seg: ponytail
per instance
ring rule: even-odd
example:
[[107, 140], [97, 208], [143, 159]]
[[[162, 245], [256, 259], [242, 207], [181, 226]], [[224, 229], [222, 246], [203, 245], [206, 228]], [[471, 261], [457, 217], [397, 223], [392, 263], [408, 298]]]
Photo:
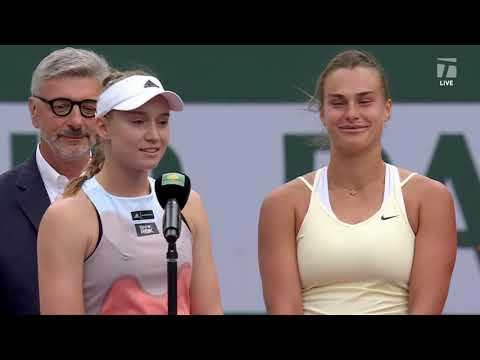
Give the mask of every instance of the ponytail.
[[93, 155], [86, 168], [80, 176], [71, 180], [67, 185], [64, 191], [63, 196], [68, 197], [74, 196], [80, 189], [84, 183], [86, 181], [94, 176], [99, 173], [103, 166], [105, 159], [103, 148], [102, 144], [99, 142], [99, 138], [97, 135], [97, 142], [93, 149], [92, 148]]

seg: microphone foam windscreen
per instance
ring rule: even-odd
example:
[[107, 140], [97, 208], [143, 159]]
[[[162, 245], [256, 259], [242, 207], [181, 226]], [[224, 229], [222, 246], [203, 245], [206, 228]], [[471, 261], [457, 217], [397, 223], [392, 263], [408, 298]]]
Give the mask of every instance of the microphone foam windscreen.
[[171, 199], [175, 199], [181, 210], [185, 206], [188, 200], [191, 189], [191, 185], [189, 177], [185, 174], [178, 172], [174, 172], [172, 173], [165, 173], [160, 177], [155, 180], [155, 192], [158, 200], [162, 208], [165, 208], [166, 203]]

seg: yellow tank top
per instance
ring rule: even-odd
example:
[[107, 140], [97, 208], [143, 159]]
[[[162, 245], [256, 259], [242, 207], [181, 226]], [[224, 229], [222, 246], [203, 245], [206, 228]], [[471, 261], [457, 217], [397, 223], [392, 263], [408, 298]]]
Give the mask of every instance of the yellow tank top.
[[382, 207], [369, 219], [353, 225], [342, 222], [329, 209], [331, 205], [322, 203], [319, 189], [329, 189], [322, 182], [326, 181], [326, 167], [317, 171], [313, 188], [304, 178], [300, 178], [312, 191], [309, 207], [297, 237], [297, 256], [302, 288], [304, 314], [406, 314], [408, 309], [409, 281], [414, 252], [415, 237], [408, 220], [402, 193], [402, 188], [414, 174], [411, 175], [401, 184], [398, 169], [386, 163], [386, 168], [390, 173], [391, 192], [385, 196]]

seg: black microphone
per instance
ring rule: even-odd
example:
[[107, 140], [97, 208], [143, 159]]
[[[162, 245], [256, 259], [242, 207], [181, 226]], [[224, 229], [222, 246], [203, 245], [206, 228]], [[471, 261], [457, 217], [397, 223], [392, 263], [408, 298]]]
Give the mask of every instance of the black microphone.
[[191, 185], [190, 180], [187, 175], [177, 172], [165, 173], [159, 178], [155, 180], [155, 192], [158, 200], [161, 206], [164, 210], [163, 225], [163, 233], [168, 243], [167, 260], [167, 275], [168, 297], [168, 315], [177, 315], [177, 264], [178, 254], [176, 248], [176, 240], [179, 238], [181, 229], [181, 211], [187, 203], [191, 189]]
[[187, 203], [191, 188], [190, 178], [185, 174], [178, 172], [164, 173], [160, 178], [156, 179], [155, 184], [155, 192], [158, 200], [161, 206], [164, 210], [163, 225], [163, 233], [168, 242], [173, 243], [179, 238], [181, 230], [181, 211]]

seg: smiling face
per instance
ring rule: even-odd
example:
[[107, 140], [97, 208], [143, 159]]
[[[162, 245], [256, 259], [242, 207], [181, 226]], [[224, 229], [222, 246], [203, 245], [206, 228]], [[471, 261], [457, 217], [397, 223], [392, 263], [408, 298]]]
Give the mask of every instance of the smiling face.
[[323, 122], [329, 134], [333, 152], [339, 150], [345, 153], [358, 153], [376, 146], [380, 146], [381, 136], [383, 128], [391, 113], [391, 99], [385, 99], [385, 95], [380, 74], [375, 68], [360, 66], [352, 68], [339, 68], [327, 75], [324, 82], [323, 96], [323, 104], [320, 114]]
[[[67, 116], [59, 116], [54, 113], [50, 105], [32, 95], [29, 100], [29, 108], [33, 124], [40, 132], [42, 154], [49, 163], [55, 163], [59, 160], [66, 161], [72, 161], [84, 159], [88, 159], [90, 155], [90, 148], [95, 143], [96, 125], [95, 118], [87, 118], [81, 114], [79, 107], [76, 104]], [[96, 100], [102, 88], [95, 77], [62, 77], [46, 80], [41, 84], [38, 96], [48, 100], [59, 98], [65, 98], [73, 101]]]
[[128, 111], [120, 111], [114, 110], [106, 117], [109, 119], [98, 118], [99, 131], [99, 135], [105, 143], [105, 150], [107, 161], [112, 161], [124, 168], [139, 171], [143, 171], [147, 172], [156, 167], [164, 155], [170, 139], [170, 129], [169, 124], [170, 110], [167, 101], [161, 96], [156, 96], [142, 106], [134, 110]]

